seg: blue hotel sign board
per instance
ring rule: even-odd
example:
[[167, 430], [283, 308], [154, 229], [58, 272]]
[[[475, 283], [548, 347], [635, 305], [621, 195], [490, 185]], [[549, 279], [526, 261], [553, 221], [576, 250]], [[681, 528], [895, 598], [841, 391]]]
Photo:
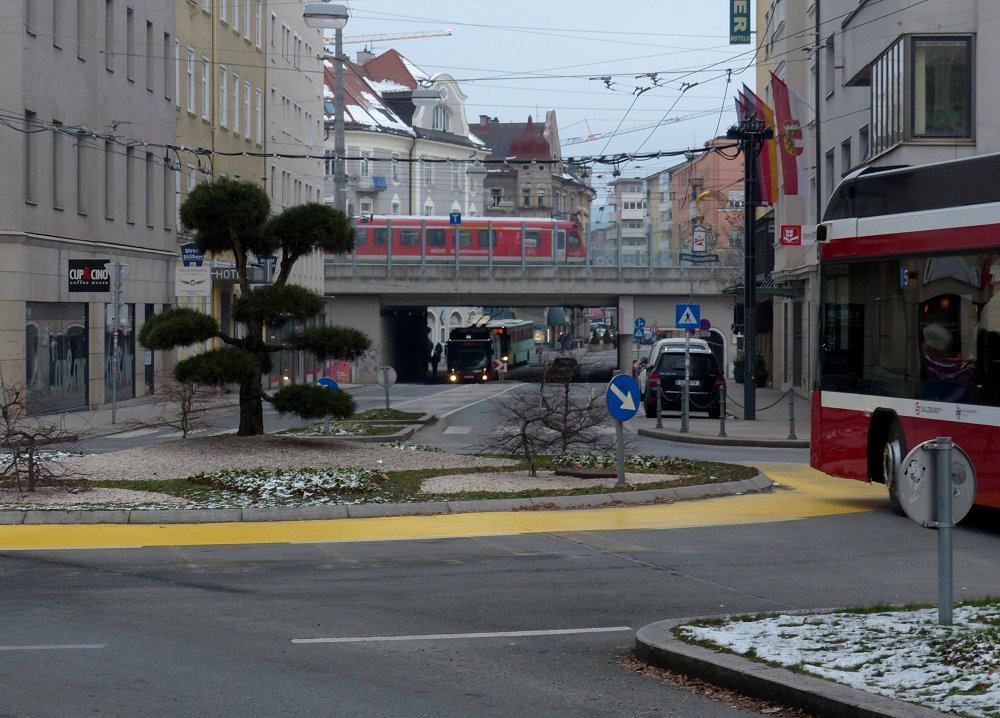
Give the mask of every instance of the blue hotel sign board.
[[730, 0], [730, 44], [750, 44], [750, 0]]

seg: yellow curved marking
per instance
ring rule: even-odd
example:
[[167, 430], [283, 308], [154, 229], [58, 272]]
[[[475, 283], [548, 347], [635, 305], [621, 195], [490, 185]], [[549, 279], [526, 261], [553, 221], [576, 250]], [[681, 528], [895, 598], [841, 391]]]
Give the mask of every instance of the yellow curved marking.
[[152, 546], [381, 541], [587, 531], [609, 531], [627, 529], [662, 529], [793, 520], [806, 517], [849, 513], [886, 508], [887, 501], [883, 487], [829, 477], [807, 467], [793, 464], [754, 464], [784, 488], [768, 493], [730, 496], [658, 505], [601, 509], [521, 511], [355, 519], [303, 521], [140, 525], [32, 525], [0, 526], [0, 550], [111, 548]]

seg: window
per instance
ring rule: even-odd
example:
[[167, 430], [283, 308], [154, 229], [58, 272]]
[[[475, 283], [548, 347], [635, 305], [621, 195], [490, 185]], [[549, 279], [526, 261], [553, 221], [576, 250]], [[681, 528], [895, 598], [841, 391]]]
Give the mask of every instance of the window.
[[262, 46], [262, 10], [263, 0], [256, 0], [255, 19], [255, 45], [259, 50]]
[[262, 120], [262, 91], [259, 89], [255, 89], [255, 142], [258, 144], [262, 144], [262, 135], [263, 131]]
[[238, 135], [240, 128], [240, 101], [239, 92], [240, 88], [239, 77], [236, 73], [233, 73], [232, 78], [232, 128], [234, 133]]
[[196, 100], [195, 83], [195, 52], [193, 48], [189, 46], [187, 48], [187, 67], [186, 71], [187, 87], [187, 111], [193, 114], [196, 110], [195, 104]]
[[[37, 190], [36, 186], [37, 178], [37, 145], [39, 132], [27, 132], [24, 138], [24, 169], [25, 201], [33, 203], [37, 201]], [[32, 129], [36, 122], [36, 116], [34, 112], [26, 111], [25, 116], [25, 128]]]
[[391, 177], [394, 184], [397, 184], [401, 181], [400, 176], [400, 159], [398, 153], [393, 153], [391, 159]]
[[914, 37], [912, 43], [912, 137], [928, 138], [932, 137], [967, 138], [972, 137], [972, 47], [971, 38], [937, 37]]
[[361, 154], [359, 173], [360, 177], [365, 178], [370, 178], [371, 174], [371, 159], [372, 153], [369, 151], [362, 151]]
[[165, 99], [176, 99], [179, 105], [178, 85], [177, 48], [177, 42], [173, 39], [169, 33], [163, 33], [164, 60], [163, 72], [164, 94]]
[[392, 215], [399, 215], [401, 211], [401, 205], [399, 201], [394, 199], [391, 203], [390, 211]]
[[105, 27], [104, 50], [106, 69], [113, 72], [114, 44], [114, 0], [105, 0]]
[[443, 131], [449, 131], [449, 113], [447, 109], [444, 105], [437, 105], [433, 108], [432, 117], [432, 129]]
[[426, 230], [427, 246], [436, 247], [441, 247], [445, 246], [446, 230], [442, 228], [429, 228]]
[[861, 161], [864, 161], [870, 158], [869, 130], [867, 125], [859, 129], [859, 152], [861, 156]]
[[[52, 192], [53, 208], [58, 209], [62, 209], [63, 205], [62, 186], [63, 178], [62, 156], [63, 150], [63, 136], [60, 131], [52, 131], [52, 164], [51, 168], [52, 182]], [[62, 124], [57, 121], [53, 121], [53, 125], [57, 128]]]
[[373, 242], [375, 246], [386, 246], [388, 243], [388, 229], [384, 228], [377, 228], [373, 230], [374, 240]]
[[220, 22], [228, 22], [228, 5], [231, 0], [219, 0], [218, 5], [218, 14]]
[[836, 64], [835, 57], [834, 35], [830, 35], [826, 40], [822, 48], [825, 89], [825, 93], [826, 97], [830, 97], [834, 93], [835, 87], [835, 68]]
[[87, 189], [89, 185], [89, 174], [86, 160], [87, 156], [83, 143], [79, 142], [74, 144], [76, 160], [76, 186], [77, 212], [82, 215], [86, 215], [88, 210], [88, 202]]
[[115, 182], [114, 163], [114, 146], [110, 141], [106, 141], [104, 145], [104, 192], [105, 214], [106, 219], [114, 219]]
[[163, 172], [162, 175], [162, 225], [164, 229], [169, 229], [172, 223], [171, 200], [173, 197], [174, 187], [177, 182], [178, 173], [174, 171], [168, 155], [165, 154], [161, 160]]
[[522, 206], [526, 208], [531, 206], [531, 187], [522, 187]]
[[841, 156], [840, 160], [841, 164], [841, 176], [845, 175], [851, 170], [851, 140], [848, 139], [841, 143]]
[[135, 44], [134, 11], [132, 7], [126, 8], [126, 77], [129, 82], [134, 82], [135, 59]]
[[372, 201], [363, 199], [360, 202], [360, 213], [363, 215], [371, 215], [373, 210], [372, 209]]
[[490, 188], [492, 207], [499, 207], [503, 199], [503, 192], [502, 188]]
[[145, 158], [145, 210], [146, 224], [149, 228], [154, 226], [155, 203], [154, 196], [155, 185], [154, 172], [155, 165], [152, 153], [146, 153]]
[[324, 153], [324, 174], [331, 177], [335, 171], [335, 154], [334, 150], [327, 149]]
[[458, 229], [456, 232], [456, 237], [457, 243], [460, 248], [467, 248], [471, 246], [472, 232], [471, 230]]
[[135, 151], [134, 147], [126, 147], [125, 152], [125, 189], [126, 209], [125, 218], [127, 223], [134, 224], [135, 190]]
[[227, 67], [224, 65], [220, 65], [219, 72], [219, 108], [218, 112], [219, 124], [222, 128], [228, 126], [228, 114]]
[[461, 179], [460, 168], [457, 163], [452, 163], [451, 167], [452, 185], [452, 190], [457, 191], [461, 190]]
[[496, 246], [496, 232], [488, 230], [477, 230], [477, 246], [481, 248], [485, 247]]
[[[145, 63], [146, 87], [148, 91], [153, 91], [154, 87], [154, 41], [153, 24], [147, 20], [146, 25], [146, 44]], [[169, 52], [164, 46], [164, 56]], [[166, 57], [164, 60], [166, 65]]]
[[426, 187], [433, 187], [433, 164], [424, 160], [422, 163], [423, 182]]
[[243, 35], [248, 41], [251, 36], [251, 23], [250, 4], [250, 0], [243, 0], [243, 17], [244, 21], [243, 26]]
[[420, 230], [415, 228], [404, 228], [399, 230], [400, 239], [399, 243], [401, 247], [406, 246], [420, 246]]
[[545, 190], [542, 186], [537, 189], [537, 208], [543, 208], [546, 206], [545, 199], [546, 201]]
[[524, 248], [537, 248], [540, 243], [540, 231], [536, 230], [526, 230], [524, 233]]
[[[76, 36], [77, 54], [79, 59], [85, 60], [85, 47], [84, 43], [85, 31], [86, 9], [87, 0], [76, 0]], [[28, 6], [34, 5], [29, 1]]]
[[210, 90], [210, 62], [208, 58], [203, 56], [202, 59], [201, 85], [202, 107], [201, 115], [203, 119], [209, 120], [211, 99]]
[[251, 139], [252, 135], [252, 118], [250, 102], [251, 104], [251, 85], [248, 81], [244, 83], [244, 93], [243, 100], [244, 106], [243, 110], [244, 114], [244, 134], [247, 140]]

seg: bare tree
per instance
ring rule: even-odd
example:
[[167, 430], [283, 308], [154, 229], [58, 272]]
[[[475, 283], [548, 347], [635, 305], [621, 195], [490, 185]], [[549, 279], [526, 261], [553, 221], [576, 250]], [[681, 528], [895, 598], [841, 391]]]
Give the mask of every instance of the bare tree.
[[554, 452], [564, 453], [573, 450], [606, 451], [613, 448], [614, 441], [610, 434], [600, 431], [612, 421], [603, 402], [603, 396], [591, 390], [584, 394], [582, 385], [572, 383], [580, 374], [565, 369], [555, 372], [546, 372], [539, 383], [526, 385], [523, 389], [510, 393], [499, 400], [497, 412], [502, 422], [497, 432], [485, 440], [484, 450], [523, 456], [530, 476], [537, 476], [537, 456]]
[[26, 405], [26, 391], [24, 385], [6, 385], [0, 380], [0, 477], [0, 488], [15, 488], [19, 491], [34, 491], [38, 486], [64, 483], [70, 476], [55, 463], [43, 459], [40, 446], [57, 442], [73, 441], [75, 437], [56, 424], [27, 416]]
[[169, 427], [180, 431], [184, 439], [192, 431], [209, 427], [210, 423], [207, 418], [206, 411], [213, 399], [218, 396], [219, 389], [206, 387], [192, 382], [182, 382], [173, 377], [172, 372], [164, 370], [158, 373], [157, 388], [153, 395], [153, 401], [161, 410], [159, 415], [149, 420], [129, 419], [126, 424], [131, 428]]

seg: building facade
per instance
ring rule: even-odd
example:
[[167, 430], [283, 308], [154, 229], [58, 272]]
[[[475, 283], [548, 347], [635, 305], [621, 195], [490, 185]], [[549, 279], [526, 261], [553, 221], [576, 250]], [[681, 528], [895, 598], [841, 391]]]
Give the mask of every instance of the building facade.
[[[15, 114], [1, 121], [0, 153], [10, 160], [10, 170], [0, 184], [0, 306], [0, 378], [5, 388], [23, 387], [29, 413], [40, 414], [128, 400], [149, 393], [160, 359], [138, 347], [135, 336], [147, 317], [173, 303], [173, 267], [176, 259], [174, 174], [176, 134], [174, 111], [177, 90], [173, 58], [176, 45], [175, 0], [137, 0], [129, 4], [112, 0], [105, 3], [7, 3], [4, 25], [12, 36], [0, 45], [0, 95]], [[116, 278], [122, 282], [118, 303], [111, 300]]]

